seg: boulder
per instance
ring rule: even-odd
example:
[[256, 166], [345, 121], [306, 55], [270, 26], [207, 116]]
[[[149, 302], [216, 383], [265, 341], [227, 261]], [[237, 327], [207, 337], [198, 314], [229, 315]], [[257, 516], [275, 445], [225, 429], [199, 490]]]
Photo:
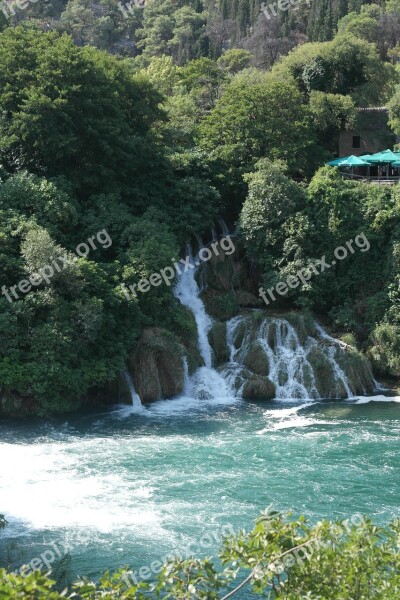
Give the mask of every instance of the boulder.
[[229, 360], [229, 350], [227, 344], [227, 330], [225, 322], [215, 322], [212, 327], [209, 333], [208, 338], [213, 351], [214, 357], [215, 366], [219, 366], [225, 363]]
[[234, 290], [224, 293], [218, 292], [208, 288], [203, 292], [202, 297], [203, 301], [204, 301], [207, 313], [214, 318], [221, 321], [225, 321], [235, 316], [239, 313], [240, 307], [235, 294]]
[[245, 383], [243, 387], [242, 394], [244, 399], [256, 398], [259, 399], [271, 400], [275, 397], [276, 391], [275, 386], [267, 377], [263, 377], [253, 374], [249, 378]]
[[203, 287], [208, 287], [221, 292], [226, 292], [240, 287], [240, 281], [234, 261], [231, 254], [226, 255], [222, 248], [218, 247], [219, 254], [217, 255], [213, 254], [212, 258], [208, 261], [202, 264], [200, 271], [200, 281]]
[[165, 330], [157, 328], [149, 328], [144, 330], [130, 358], [129, 369], [137, 392], [144, 403], [170, 397], [182, 393], [184, 385], [184, 373], [183, 358], [185, 351], [183, 347], [172, 334]]
[[265, 353], [259, 341], [254, 341], [250, 346], [244, 358], [243, 362], [246, 367], [254, 373], [261, 376], [268, 376], [269, 372], [269, 365], [268, 358]]

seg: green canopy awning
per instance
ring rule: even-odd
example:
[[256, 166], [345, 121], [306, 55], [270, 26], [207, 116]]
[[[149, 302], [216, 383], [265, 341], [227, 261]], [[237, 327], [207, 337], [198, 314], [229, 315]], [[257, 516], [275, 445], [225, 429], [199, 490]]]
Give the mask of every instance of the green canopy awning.
[[351, 157], [349, 156], [344, 157], [338, 158], [328, 162], [327, 164], [330, 166], [338, 166], [340, 162], [349, 158]]
[[391, 164], [395, 162], [399, 162], [399, 155], [395, 153], [389, 149], [369, 156], [368, 157], [368, 162], [375, 164]]
[[352, 156], [337, 159], [328, 163], [330, 166], [347, 167], [365, 166], [369, 166], [370, 163], [365, 160], [361, 157], [356, 157], [358, 156], [350, 155]]

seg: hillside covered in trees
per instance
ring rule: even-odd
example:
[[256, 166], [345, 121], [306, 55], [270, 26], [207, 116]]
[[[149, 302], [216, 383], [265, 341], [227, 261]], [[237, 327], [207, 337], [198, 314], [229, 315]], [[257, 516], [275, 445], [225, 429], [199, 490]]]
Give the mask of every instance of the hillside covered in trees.
[[136, 65], [147, 66], [152, 57], [171, 56], [176, 64], [183, 65], [189, 60], [205, 57], [215, 60], [228, 50], [234, 48], [243, 48], [251, 53], [251, 64], [258, 67], [268, 68], [297, 45], [307, 42], [324, 42], [332, 40], [338, 31], [348, 31], [377, 44], [382, 59], [394, 58], [393, 51], [399, 43], [400, 29], [398, 0], [390, 0], [373, 3], [356, 0], [300, 0], [279, 10], [273, 3], [248, 0], [134, 0], [128, 2], [119, 2], [112, 0], [55, 0], [49, 1], [39, 0], [26, 6], [23, 10], [16, 7], [4, 11], [0, 16], [0, 28], [10, 22], [14, 25], [26, 20], [36, 23], [43, 31], [54, 30], [68, 33], [78, 45], [92, 45], [118, 55], [136, 58]]
[[[176, 300], [169, 285], [157, 287], [129, 302], [123, 287], [162, 269], [181, 254], [186, 241], [208, 233], [222, 215], [230, 225], [238, 224], [241, 253], [253, 278], [254, 289], [272, 285], [363, 231], [372, 245], [367, 255], [356, 254], [324, 275], [299, 287], [282, 300], [284, 305], [323, 313], [336, 330], [353, 334], [353, 342], [373, 359], [377, 374], [396, 377], [400, 375], [399, 243], [399, 192], [345, 181], [333, 170], [322, 166], [336, 153], [339, 131], [353, 126], [359, 107], [388, 105], [393, 132], [400, 133], [399, 42], [400, 6], [393, 0], [379, 4], [326, 1], [300, 5], [268, 21], [257, 2], [225, 0], [220, 5], [196, 0], [149, 0], [145, 8], [134, 6], [126, 18], [114, 1], [69, 0], [35, 4], [3, 21], [0, 37], [0, 270], [3, 289], [0, 301], [0, 386], [3, 407], [20, 406], [44, 413], [77, 409], [91, 391], [112, 383], [126, 363], [144, 327], [162, 327], [180, 345], [195, 336], [193, 318]], [[68, 266], [26, 294], [6, 292], [62, 254]], [[74, 257], [74, 248], [103, 230], [111, 242], [93, 249], [86, 256]]]

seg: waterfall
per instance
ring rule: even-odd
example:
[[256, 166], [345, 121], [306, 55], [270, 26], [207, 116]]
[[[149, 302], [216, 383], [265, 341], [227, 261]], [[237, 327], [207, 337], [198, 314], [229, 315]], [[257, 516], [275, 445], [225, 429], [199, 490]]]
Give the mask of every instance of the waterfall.
[[207, 313], [200, 295], [200, 290], [196, 280], [197, 261], [188, 249], [188, 253], [195, 268], [189, 269], [180, 276], [174, 290], [175, 295], [193, 314], [197, 328], [199, 352], [204, 362], [203, 366], [190, 376], [186, 357], [184, 361], [184, 396], [202, 400], [231, 401], [251, 394], [254, 385], [261, 385], [261, 395], [268, 384], [275, 392], [275, 399], [280, 400], [300, 400], [330, 398], [355, 397], [348, 378], [338, 361], [343, 362], [344, 344], [328, 335], [318, 322], [305, 327], [301, 316], [297, 315], [298, 322], [295, 327], [288, 319], [273, 317], [266, 317], [262, 311], [250, 311], [246, 314], [235, 317], [226, 322], [226, 340], [229, 358], [227, 363], [218, 369], [213, 368], [213, 353], [208, 336], [214, 322]]
[[226, 223], [223, 218], [219, 218], [218, 221], [221, 227], [222, 233], [222, 234], [224, 237], [228, 235], [229, 235], [229, 229]]
[[195, 278], [196, 269], [190, 269], [180, 276], [174, 291], [175, 295], [183, 305], [187, 307], [193, 314], [196, 322], [198, 333], [198, 340], [199, 350], [205, 365], [208, 369], [212, 367], [212, 350], [208, 340], [208, 334], [212, 325], [212, 320], [207, 314], [203, 303], [199, 296], [200, 291]]
[[[282, 319], [264, 320], [259, 329], [257, 338], [269, 361], [269, 377], [276, 387], [276, 395], [277, 399], [298, 398], [303, 399], [319, 397], [313, 369], [308, 359], [307, 347], [302, 345], [294, 327]], [[274, 327], [275, 340], [271, 335], [270, 327]], [[274, 348], [270, 347], [268, 340], [273, 340]]]
[[[196, 398], [204, 400], [215, 400], [219, 402], [231, 401], [235, 394], [231, 388], [228, 381], [215, 370], [212, 366], [212, 350], [208, 338], [208, 334], [212, 326], [212, 320], [207, 313], [203, 302], [200, 297], [200, 290], [196, 281], [195, 275], [197, 269], [189, 269], [181, 275], [174, 289], [174, 293], [181, 303], [191, 311], [194, 317], [197, 326], [198, 342], [199, 351], [205, 366], [200, 368], [190, 377], [185, 382], [185, 395], [191, 395]], [[184, 364], [184, 372], [188, 374], [187, 361]], [[190, 252], [188, 254], [195, 263]]]
[[320, 399], [324, 397], [318, 390], [317, 380], [317, 369], [312, 363], [312, 356], [316, 354], [326, 372], [332, 377], [332, 387], [330, 397], [341, 397], [345, 393], [348, 398], [354, 396], [347, 377], [335, 358], [336, 352], [341, 350], [340, 342], [330, 336], [315, 322], [316, 337], [309, 335], [302, 344], [296, 329], [286, 319], [266, 317], [256, 320], [253, 315], [233, 317], [227, 324], [227, 344], [231, 359], [223, 372], [230, 380], [235, 379], [235, 386], [240, 394], [246, 379], [249, 363], [245, 360], [253, 346], [265, 356], [268, 366], [268, 378], [275, 386], [277, 399]]
[[143, 406], [141, 402], [140, 398], [136, 391], [130, 374], [128, 370], [124, 369], [122, 372], [122, 375], [125, 380], [129, 390], [131, 398], [132, 406], [135, 410], [139, 411], [143, 411]]

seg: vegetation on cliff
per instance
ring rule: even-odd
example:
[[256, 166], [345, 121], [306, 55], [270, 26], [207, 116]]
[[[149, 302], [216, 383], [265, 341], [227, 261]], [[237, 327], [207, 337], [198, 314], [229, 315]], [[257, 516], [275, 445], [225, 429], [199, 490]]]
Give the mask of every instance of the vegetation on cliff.
[[[375, 189], [341, 180], [333, 170], [318, 170], [334, 149], [339, 129], [352, 126], [357, 106], [390, 102], [392, 126], [397, 130], [398, 70], [391, 64], [398, 44], [396, 26], [388, 33], [385, 23], [400, 12], [394, 0], [383, 6], [327, 3], [323, 11], [301, 7], [269, 22], [256, 2], [246, 3], [151, 0], [144, 10], [135, 6], [127, 19], [107, 0], [95, 6], [88, 0], [46, 4], [36, 4], [3, 23], [0, 41], [0, 266], [2, 293], [0, 301], [0, 405], [5, 411], [49, 413], [77, 409], [94, 388], [111, 383], [128, 363], [143, 331], [152, 328], [173, 333], [175, 346], [189, 349], [189, 369], [199, 364], [193, 342], [193, 322], [164, 284], [129, 299], [123, 291], [172, 263], [195, 232], [206, 237], [221, 215], [232, 225], [238, 221], [244, 253], [237, 262], [238, 281], [233, 287], [224, 287], [223, 264], [212, 274], [219, 285], [205, 296], [208, 311], [223, 320], [245, 307], [259, 307], [258, 286], [272, 285], [363, 231], [372, 246], [366, 254], [359, 252], [288, 294], [277, 307], [305, 307], [327, 315], [339, 333], [353, 332], [360, 349], [368, 351], [378, 373], [399, 376], [398, 321], [398, 191]], [[68, 258], [69, 266], [25, 293], [18, 286], [60, 255]], [[255, 40], [265, 26], [277, 26], [276, 38], [283, 41], [273, 61]], [[75, 249], [103, 230], [112, 242], [78, 257]], [[297, 32], [315, 42], [301, 44], [286, 56]]]

